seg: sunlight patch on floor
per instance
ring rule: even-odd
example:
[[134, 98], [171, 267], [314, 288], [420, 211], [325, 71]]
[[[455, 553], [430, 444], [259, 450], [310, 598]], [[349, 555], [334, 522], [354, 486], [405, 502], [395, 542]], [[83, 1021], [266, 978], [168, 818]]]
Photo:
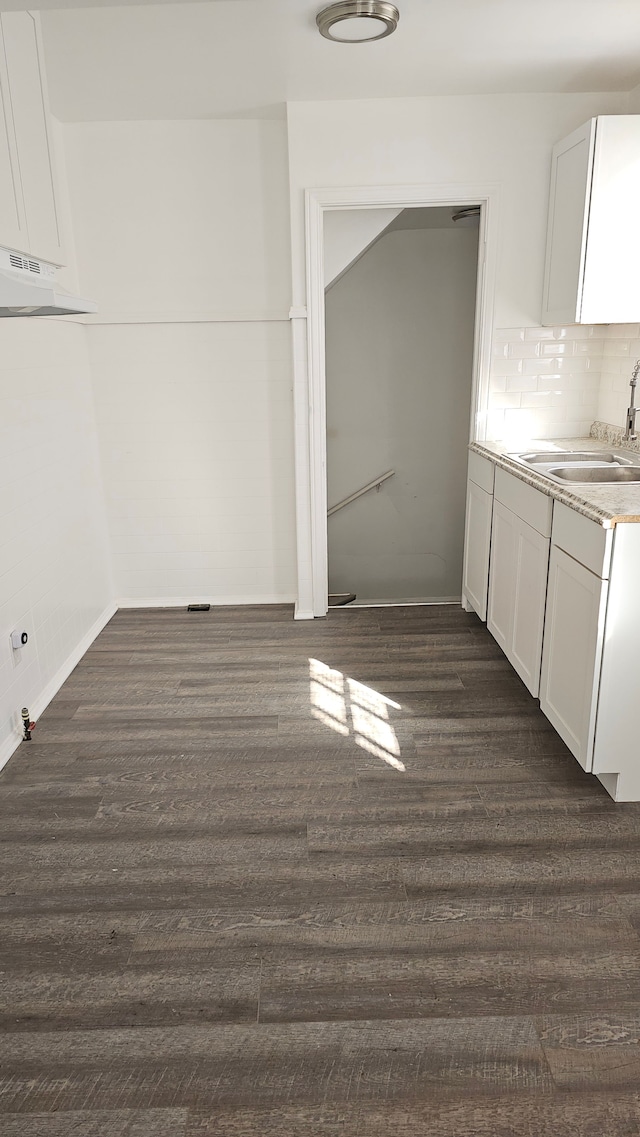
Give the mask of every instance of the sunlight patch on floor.
[[389, 707], [400, 710], [400, 705], [368, 686], [348, 677], [318, 660], [309, 658], [311, 715], [326, 726], [345, 736], [352, 734], [355, 742], [360, 747], [403, 773], [406, 768], [400, 757], [400, 747], [394, 730], [389, 718]]

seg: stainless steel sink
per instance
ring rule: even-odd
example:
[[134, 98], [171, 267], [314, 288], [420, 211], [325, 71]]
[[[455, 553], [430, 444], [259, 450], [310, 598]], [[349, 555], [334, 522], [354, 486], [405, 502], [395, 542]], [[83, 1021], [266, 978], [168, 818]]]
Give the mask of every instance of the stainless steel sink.
[[636, 453], [622, 450], [612, 451], [577, 451], [567, 451], [527, 452], [507, 455], [513, 460], [533, 470], [537, 473], [559, 484], [636, 483], [640, 482], [640, 456]]
[[530, 465], [537, 465], [542, 464], [546, 465], [572, 463], [587, 463], [592, 465], [598, 463], [613, 463], [620, 460], [618, 456], [612, 452], [603, 452], [595, 451], [585, 452], [557, 451], [555, 452], [541, 452], [527, 453], [509, 456]]
[[640, 482], [640, 466], [624, 465], [592, 466], [564, 466], [551, 468], [546, 471], [546, 475], [565, 482], [575, 484], [608, 483], [635, 483]]

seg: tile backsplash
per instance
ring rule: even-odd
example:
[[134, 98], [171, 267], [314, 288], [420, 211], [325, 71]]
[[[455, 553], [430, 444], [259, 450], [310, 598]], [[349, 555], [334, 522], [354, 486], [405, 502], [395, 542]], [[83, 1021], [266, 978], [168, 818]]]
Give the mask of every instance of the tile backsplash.
[[640, 326], [635, 324], [608, 325], [606, 329], [605, 347], [601, 364], [600, 393], [597, 418], [603, 422], [620, 426], [624, 425], [626, 412], [630, 396], [629, 382], [635, 361], [640, 358]]
[[591, 424], [597, 417], [602, 363], [608, 329], [604, 326], [578, 326], [499, 329], [494, 330], [487, 435], [489, 439], [576, 437], [588, 435]]

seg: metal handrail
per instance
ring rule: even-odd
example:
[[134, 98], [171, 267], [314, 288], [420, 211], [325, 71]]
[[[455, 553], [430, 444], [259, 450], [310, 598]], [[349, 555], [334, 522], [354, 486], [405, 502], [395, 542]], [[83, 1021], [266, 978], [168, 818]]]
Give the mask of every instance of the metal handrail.
[[338, 511], [348, 504], [369, 491], [374, 488], [379, 488], [383, 482], [395, 474], [395, 470], [389, 470], [338, 503], [328, 509], [327, 516], [330, 516]]

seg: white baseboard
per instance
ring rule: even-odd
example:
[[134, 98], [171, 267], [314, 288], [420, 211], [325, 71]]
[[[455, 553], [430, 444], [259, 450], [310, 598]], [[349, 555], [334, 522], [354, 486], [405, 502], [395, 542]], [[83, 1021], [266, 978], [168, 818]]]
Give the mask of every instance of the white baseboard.
[[314, 614], [312, 610], [299, 607], [297, 600], [295, 604], [294, 616], [294, 620], [310, 620], [314, 619]]
[[460, 596], [445, 596], [443, 597], [430, 597], [399, 599], [395, 600], [383, 599], [364, 599], [360, 601], [355, 601], [348, 605], [332, 607], [331, 611], [337, 610], [342, 606], [346, 611], [348, 608], [361, 607], [402, 606], [424, 606], [451, 605], [455, 604], [460, 605], [461, 601]]
[[[38, 697], [31, 700], [29, 710], [33, 720], [37, 720], [55, 696], [88, 649], [109, 621], [117, 611], [117, 606], [113, 601], [105, 608], [101, 614], [71, 653]], [[0, 770], [5, 766], [22, 741], [22, 731], [21, 726], [16, 728], [14, 735], [9, 737], [0, 747]]]
[[191, 595], [187, 597], [153, 597], [119, 598], [116, 602], [116, 608], [121, 609], [150, 608], [185, 608], [190, 604], [196, 604], [209, 603], [212, 607], [225, 606], [245, 606], [294, 604], [297, 598], [292, 594], [277, 595], [273, 594], [261, 594], [253, 596], [217, 596]]

